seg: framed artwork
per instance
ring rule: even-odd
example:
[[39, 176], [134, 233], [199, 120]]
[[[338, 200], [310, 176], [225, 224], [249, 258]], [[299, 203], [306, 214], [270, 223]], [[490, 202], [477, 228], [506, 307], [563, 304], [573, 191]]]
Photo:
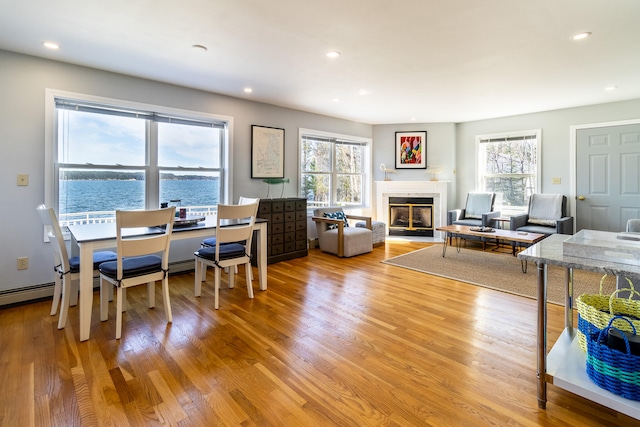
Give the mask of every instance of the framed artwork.
[[427, 131], [419, 131], [417, 132], [396, 132], [395, 151], [395, 165], [396, 169], [426, 169], [426, 155]]
[[251, 178], [284, 178], [284, 137], [285, 133], [285, 129], [252, 125], [251, 152]]

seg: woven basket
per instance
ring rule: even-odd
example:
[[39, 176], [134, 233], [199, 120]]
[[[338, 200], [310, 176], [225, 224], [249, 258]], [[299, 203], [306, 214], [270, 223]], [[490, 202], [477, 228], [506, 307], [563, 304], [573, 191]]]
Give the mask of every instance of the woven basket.
[[[640, 329], [640, 300], [636, 300], [632, 299], [634, 293], [640, 295], [640, 292], [636, 291], [630, 279], [626, 278], [630, 288], [624, 289], [618, 289], [610, 295], [606, 295], [602, 294], [604, 282], [607, 276], [605, 274], [600, 281], [600, 294], [583, 294], [578, 297], [576, 301], [576, 305], [578, 312], [578, 329], [577, 334], [580, 347], [585, 352], [587, 348], [586, 337], [593, 333], [597, 333], [607, 326], [610, 320], [617, 315], [621, 315], [629, 317], [634, 327]], [[616, 295], [624, 291], [630, 291], [630, 298], [617, 298]], [[629, 324], [625, 323], [619, 328], [627, 332], [631, 332], [632, 330]]]
[[590, 379], [600, 387], [623, 397], [634, 400], [640, 400], [640, 357], [631, 354], [629, 341], [625, 335], [621, 334], [625, 342], [626, 352], [619, 351], [608, 347], [605, 342], [609, 329], [619, 329], [611, 325], [615, 320], [622, 319], [626, 322], [617, 322], [624, 325], [628, 328], [630, 327], [635, 336], [635, 328], [628, 318], [616, 316], [599, 332], [590, 334], [587, 339], [587, 348], [586, 371]]

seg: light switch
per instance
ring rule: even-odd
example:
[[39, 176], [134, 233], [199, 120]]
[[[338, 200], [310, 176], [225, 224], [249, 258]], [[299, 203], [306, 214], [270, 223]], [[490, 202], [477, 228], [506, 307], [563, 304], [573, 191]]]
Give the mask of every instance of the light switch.
[[28, 174], [18, 174], [17, 177], [17, 185], [20, 186], [28, 186]]

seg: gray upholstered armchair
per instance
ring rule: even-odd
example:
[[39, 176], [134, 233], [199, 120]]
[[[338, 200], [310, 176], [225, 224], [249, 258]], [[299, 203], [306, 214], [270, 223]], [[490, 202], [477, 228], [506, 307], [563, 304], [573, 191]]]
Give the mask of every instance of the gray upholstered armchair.
[[[469, 192], [467, 198], [465, 208], [452, 210], [448, 211], [447, 216], [447, 225], [462, 225], [476, 227], [481, 226], [490, 227], [494, 227], [495, 223], [494, 219], [500, 216], [500, 211], [494, 211], [495, 193], [491, 192]], [[484, 245], [486, 238], [469, 236], [465, 236], [466, 239], [482, 240]], [[456, 236], [449, 233], [451, 245], [451, 238]]]
[[533, 194], [530, 198], [527, 213], [513, 216], [510, 219], [510, 229], [516, 231], [538, 233], [547, 235], [556, 234], [573, 234], [574, 220], [572, 216], [567, 216], [566, 211], [567, 198], [563, 195], [553, 194]]
[[[373, 235], [372, 231], [371, 218], [362, 216], [348, 215], [344, 213], [341, 207], [331, 207], [325, 208], [314, 209], [312, 219], [316, 225], [319, 247], [322, 251], [334, 254], [340, 257], [349, 257], [370, 252], [373, 250]], [[365, 227], [357, 227], [349, 226], [348, 221], [349, 219], [365, 221]]]

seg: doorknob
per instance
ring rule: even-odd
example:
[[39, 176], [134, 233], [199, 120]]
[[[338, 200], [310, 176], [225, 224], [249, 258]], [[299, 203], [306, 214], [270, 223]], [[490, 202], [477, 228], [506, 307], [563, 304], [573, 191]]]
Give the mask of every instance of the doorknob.
[[578, 200], [582, 201], [585, 200], [585, 196], [580, 196], [579, 195]]

